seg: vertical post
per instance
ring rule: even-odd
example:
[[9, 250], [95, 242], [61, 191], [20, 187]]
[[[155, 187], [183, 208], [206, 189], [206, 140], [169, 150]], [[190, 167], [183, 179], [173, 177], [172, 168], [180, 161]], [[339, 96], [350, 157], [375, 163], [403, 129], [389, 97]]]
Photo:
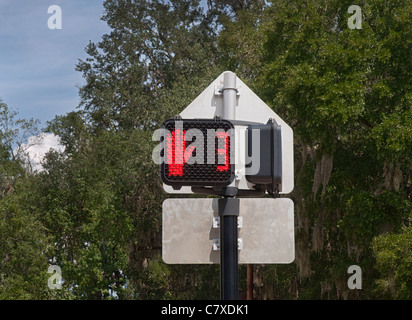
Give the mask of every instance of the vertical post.
[[253, 300], [253, 265], [249, 264], [247, 266], [247, 300]]
[[225, 197], [218, 199], [218, 211], [220, 218], [220, 263], [221, 285], [221, 300], [238, 300], [238, 227], [237, 218], [239, 214], [239, 198]]
[[[218, 212], [220, 216], [220, 250], [221, 296], [222, 300], [238, 300], [238, 228], [237, 218], [239, 215], [239, 199], [226, 196], [218, 200]], [[223, 95], [222, 118], [229, 120], [236, 120], [236, 97], [237, 93], [236, 84], [236, 74], [228, 71], [224, 73]]]
[[223, 93], [223, 104], [222, 117], [223, 119], [232, 120], [236, 120], [236, 97], [237, 93], [236, 84], [236, 74], [228, 71], [223, 74], [224, 80], [223, 89], [222, 87]]

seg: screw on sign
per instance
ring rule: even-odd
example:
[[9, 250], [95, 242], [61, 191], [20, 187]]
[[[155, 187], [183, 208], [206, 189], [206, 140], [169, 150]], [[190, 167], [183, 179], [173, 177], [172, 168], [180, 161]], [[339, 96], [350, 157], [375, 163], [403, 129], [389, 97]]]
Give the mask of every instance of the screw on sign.
[[173, 186], [193, 186], [197, 185], [208, 186], [225, 186], [230, 184], [234, 178], [234, 166], [231, 160], [233, 157], [233, 151], [231, 145], [234, 139], [234, 127], [229, 121], [208, 119], [204, 120], [177, 120], [171, 119], [164, 122], [163, 127], [163, 148], [161, 152], [161, 156], [164, 160], [161, 166], [161, 177], [164, 183]]

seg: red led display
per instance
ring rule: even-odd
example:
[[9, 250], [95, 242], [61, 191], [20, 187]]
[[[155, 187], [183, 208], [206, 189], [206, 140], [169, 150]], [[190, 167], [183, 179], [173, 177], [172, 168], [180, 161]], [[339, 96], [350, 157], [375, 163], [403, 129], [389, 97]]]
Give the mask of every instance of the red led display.
[[224, 165], [218, 165], [216, 169], [218, 171], [225, 171], [229, 170], [229, 136], [227, 132], [216, 132], [217, 138], [220, 139], [224, 139], [224, 143], [223, 148], [219, 148], [217, 149], [217, 153], [218, 157], [222, 155], [224, 156]]
[[232, 158], [231, 145], [233, 141], [233, 133], [234, 127], [229, 121], [223, 120], [202, 120], [198, 119], [182, 120], [171, 120], [166, 120], [162, 127], [164, 130], [164, 147], [161, 155], [165, 161], [161, 164], [161, 178], [165, 184], [179, 186], [222, 186], [230, 184], [233, 180], [234, 176], [234, 165], [230, 163]]
[[184, 154], [186, 147], [186, 142], [184, 136], [186, 132], [179, 129], [171, 131], [171, 133], [167, 133], [166, 138], [166, 161], [168, 164], [168, 176], [183, 176]]

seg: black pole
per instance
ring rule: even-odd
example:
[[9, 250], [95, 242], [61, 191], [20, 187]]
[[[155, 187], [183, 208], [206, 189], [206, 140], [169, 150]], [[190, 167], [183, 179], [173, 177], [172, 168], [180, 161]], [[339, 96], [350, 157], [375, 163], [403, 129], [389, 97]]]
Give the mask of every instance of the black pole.
[[221, 300], [238, 300], [238, 224], [237, 219], [239, 215], [239, 198], [225, 197], [218, 199], [218, 211], [220, 218], [220, 263], [221, 285]]

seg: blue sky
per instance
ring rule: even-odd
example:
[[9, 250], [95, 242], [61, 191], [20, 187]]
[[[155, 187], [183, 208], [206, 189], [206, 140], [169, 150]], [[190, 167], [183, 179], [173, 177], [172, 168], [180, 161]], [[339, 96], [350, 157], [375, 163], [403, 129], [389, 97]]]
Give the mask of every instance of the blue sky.
[[[103, 4], [104, 0], [0, 0], [0, 98], [11, 108], [19, 112], [19, 118], [32, 118], [39, 119], [41, 123], [40, 128], [44, 127], [47, 121], [53, 119], [55, 115], [61, 115], [76, 109], [79, 103], [78, 88], [84, 81], [80, 72], [75, 71], [75, 66], [79, 59], [85, 59], [88, 55], [83, 51], [89, 41], [98, 42], [104, 34], [110, 31], [105, 22], [100, 20], [104, 11]], [[47, 13], [50, 5], [59, 5], [62, 12], [62, 29], [49, 29], [48, 21], [52, 14]]]
[[[85, 83], [80, 72], [75, 71], [75, 67], [79, 59], [85, 60], [87, 56], [84, 49], [90, 41], [98, 43], [103, 35], [110, 32], [109, 27], [101, 19], [104, 12], [103, 4], [105, 0], [0, 0], [0, 99], [12, 109], [18, 112], [17, 118], [29, 119], [34, 118], [40, 121], [39, 129], [43, 129], [49, 121], [57, 115], [62, 115], [75, 110], [79, 103], [78, 87]], [[26, 148], [31, 163], [36, 168], [46, 152], [51, 148], [60, 150], [59, 138], [51, 134], [28, 137], [27, 145], [23, 143], [22, 147]], [[61, 7], [62, 29], [49, 29], [48, 22], [55, 12], [48, 13], [49, 7], [55, 5]], [[206, 0], [202, 0], [202, 5], [206, 6]]]

